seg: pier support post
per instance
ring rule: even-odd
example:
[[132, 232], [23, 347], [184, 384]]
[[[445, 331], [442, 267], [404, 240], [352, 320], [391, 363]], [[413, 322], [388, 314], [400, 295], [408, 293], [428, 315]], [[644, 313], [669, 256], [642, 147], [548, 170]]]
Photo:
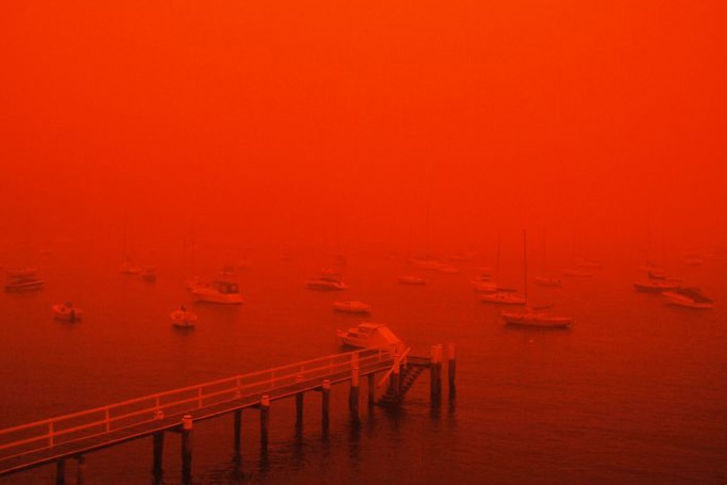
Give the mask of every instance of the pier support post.
[[325, 435], [328, 431], [329, 427], [329, 418], [330, 396], [331, 383], [329, 379], [325, 379], [322, 383], [321, 391], [322, 397], [322, 428]]
[[192, 481], [191, 479], [192, 451], [192, 435], [193, 421], [191, 415], [187, 414], [182, 419], [181, 444], [182, 477], [182, 483], [185, 485], [191, 485]]
[[349, 398], [349, 408], [352, 420], [358, 423], [359, 419], [359, 406], [360, 384], [359, 368], [354, 368], [352, 371], [352, 375], [350, 391]]
[[152, 471], [153, 477], [153, 483], [156, 485], [161, 485], [163, 481], [163, 466], [162, 468], [163, 458], [164, 431], [160, 431], [153, 434], [153, 467]]
[[234, 448], [234, 457], [239, 460], [241, 456], [242, 428], [242, 411], [243, 410], [239, 409], [233, 412], [234, 420], [234, 442], [233, 440]]
[[448, 343], [448, 382], [449, 398], [450, 402], [454, 401], [456, 397], [456, 387], [455, 383], [456, 363], [456, 351], [454, 343]]
[[305, 393], [301, 392], [296, 395], [296, 428], [301, 429], [303, 425], [303, 420], [304, 398], [304, 394]]
[[394, 401], [398, 404], [401, 399], [401, 370], [399, 356], [397, 353], [394, 357], [394, 362], [391, 375], [390, 376], [390, 385], [392, 389]]
[[442, 345], [440, 344], [431, 346], [430, 382], [430, 393], [431, 405], [435, 407], [441, 405], [441, 389]]
[[268, 446], [269, 413], [270, 407], [270, 400], [269, 395], [261, 395], [260, 410], [260, 438], [261, 452], [266, 454]]
[[59, 459], [56, 463], [56, 485], [65, 485], [65, 459]]
[[375, 404], [375, 375], [376, 374], [372, 373], [367, 376], [368, 380], [367, 384], [368, 392], [368, 406], [372, 408]]
[[76, 457], [77, 463], [77, 468], [76, 485], [83, 485], [86, 466], [85, 461], [85, 455], [79, 455]]

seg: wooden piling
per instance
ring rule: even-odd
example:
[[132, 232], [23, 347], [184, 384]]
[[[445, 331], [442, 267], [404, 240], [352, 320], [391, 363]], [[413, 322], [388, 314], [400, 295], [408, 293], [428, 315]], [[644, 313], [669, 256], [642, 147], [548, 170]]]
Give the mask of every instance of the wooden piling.
[[85, 461], [85, 455], [78, 455], [76, 458], [77, 462], [77, 466], [76, 485], [83, 485], [86, 466]]
[[354, 368], [352, 371], [352, 375], [350, 391], [349, 396], [349, 408], [352, 420], [357, 422], [359, 419], [359, 406], [360, 384], [360, 379], [359, 372], [360, 372], [358, 368]]
[[296, 394], [295, 398], [296, 402], [296, 428], [302, 428], [303, 424], [304, 402], [304, 392], [299, 392], [301, 393]]
[[449, 400], [454, 401], [456, 397], [456, 386], [455, 382], [456, 366], [456, 351], [454, 343], [448, 343], [448, 380]]
[[192, 458], [192, 437], [193, 421], [191, 415], [187, 414], [182, 419], [181, 444], [182, 477], [182, 483], [185, 485], [191, 485], [192, 481], [191, 479], [192, 473], [191, 474]]
[[269, 395], [262, 395], [260, 405], [259, 407], [260, 411], [260, 429], [261, 451], [266, 454], [268, 445], [269, 415], [270, 405], [270, 400]]
[[164, 431], [160, 431], [153, 433], [153, 467], [152, 471], [153, 477], [153, 483], [156, 485], [161, 485], [163, 482], [163, 454], [164, 436]]
[[56, 485], [65, 485], [65, 459], [59, 459], [56, 463]]
[[401, 398], [401, 377], [400, 379], [401, 372], [399, 356], [398, 354], [394, 356], [394, 363], [390, 377], [390, 385], [392, 389], [395, 402], [399, 402]]
[[432, 406], [437, 406], [441, 404], [441, 375], [442, 345], [440, 344], [431, 346], [430, 382], [430, 398]]
[[234, 420], [234, 442], [233, 440], [234, 448], [234, 457], [238, 460], [241, 456], [242, 428], [242, 411], [243, 410], [239, 409], [233, 412]]
[[321, 391], [322, 399], [322, 427], [324, 434], [328, 432], [329, 426], [329, 419], [330, 397], [331, 384], [330, 380], [326, 379], [322, 383]]
[[367, 389], [368, 387], [368, 406], [372, 408], [375, 404], [375, 375], [376, 374], [372, 373], [367, 376], [368, 378]]

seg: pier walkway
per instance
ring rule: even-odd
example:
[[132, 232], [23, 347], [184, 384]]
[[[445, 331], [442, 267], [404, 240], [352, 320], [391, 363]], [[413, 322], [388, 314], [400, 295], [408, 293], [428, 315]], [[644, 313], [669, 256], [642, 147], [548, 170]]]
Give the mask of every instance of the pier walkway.
[[[349, 381], [351, 385], [350, 408], [358, 413], [358, 394], [359, 378], [367, 376], [369, 380], [369, 404], [374, 403], [374, 375], [382, 372], [389, 385], [395, 382], [398, 396], [400, 387], [400, 368], [406, 369], [406, 352], [400, 356], [383, 349], [368, 349], [336, 354], [261, 371], [238, 375], [201, 384], [163, 392], [83, 411], [0, 430], [0, 476], [56, 462], [58, 469], [58, 483], [63, 483], [64, 460], [75, 457], [81, 464], [84, 454], [132, 440], [150, 436], [154, 436], [154, 472], [161, 474], [161, 453], [164, 432], [173, 431], [183, 433], [191, 431], [192, 423], [230, 413], [235, 413], [236, 429], [239, 425], [241, 409], [256, 408], [261, 409], [261, 430], [263, 442], [267, 443], [267, 409], [272, 401], [294, 396], [297, 398], [298, 420], [302, 419], [302, 396], [307, 391], [322, 391], [324, 395], [324, 415], [327, 421], [328, 408], [327, 399], [330, 385]], [[431, 367], [432, 358], [427, 357], [409, 357], [410, 366]], [[239, 449], [239, 430], [235, 429], [235, 446]]]
[[[319, 358], [158, 393], [96, 408], [0, 430], [0, 477], [56, 462], [56, 484], [65, 484], [65, 463], [68, 458], [79, 461], [77, 482], [81, 483], [85, 454], [144, 437], [153, 437], [153, 465], [154, 483], [162, 483], [162, 461], [165, 432], [176, 432], [182, 435], [182, 484], [191, 483], [191, 436], [193, 423], [232, 413], [234, 417], [234, 443], [236, 456], [240, 455], [242, 409], [255, 408], [260, 412], [260, 445], [265, 450], [268, 440], [268, 415], [271, 401], [296, 397], [296, 424], [301, 426], [303, 417], [303, 395], [310, 391], [320, 391], [322, 396], [322, 424], [326, 430], [328, 425], [330, 389], [333, 384], [350, 382], [349, 407], [353, 419], [358, 421], [359, 387], [361, 377], [368, 377], [368, 403], [373, 406], [377, 387], [386, 384], [387, 388], [378, 403], [388, 406], [395, 406], [401, 403], [408, 389], [425, 369], [430, 369], [432, 405], [437, 406], [441, 398], [442, 344], [432, 346], [431, 356], [421, 357], [409, 356], [410, 348], [398, 354], [382, 349], [368, 349], [331, 355]], [[454, 345], [450, 344], [448, 371], [450, 401], [454, 400]], [[375, 376], [379, 373], [384, 374], [376, 386]]]

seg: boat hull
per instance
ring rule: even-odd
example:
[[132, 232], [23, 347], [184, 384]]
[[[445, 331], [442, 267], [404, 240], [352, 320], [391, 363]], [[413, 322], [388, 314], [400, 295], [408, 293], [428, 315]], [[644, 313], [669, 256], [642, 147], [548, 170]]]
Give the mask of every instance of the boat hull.
[[61, 321], [73, 322], [80, 321], [83, 315], [83, 311], [79, 309], [75, 308], [70, 308], [64, 305], [55, 305], [51, 308], [53, 308], [54, 318]]
[[696, 301], [693, 299], [681, 294], [673, 292], [663, 292], [664, 296], [668, 298], [667, 304], [686, 308], [697, 309], [710, 309], [714, 308], [713, 302], [709, 301]]
[[634, 282], [634, 288], [638, 291], [648, 293], [660, 293], [666, 291], [677, 289], [680, 286], [677, 284], [672, 284], [659, 280], [660, 281], [648, 282]]
[[5, 292], [20, 292], [33, 291], [41, 289], [44, 287], [45, 283], [43, 280], [35, 280], [31, 281], [17, 282], [12, 282], [5, 285]]
[[322, 280], [309, 280], [305, 282], [305, 286], [309, 289], [325, 291], [337, 291], [344, 290], [348, 287], [344, 283]]
[[501, 314], [507, 326], [515, 326], [537, 328], [560, 329], [565, 329], [570, 327], [573, 323], [573, 319], [569, 317], [564, 317], [542, 314], [537, 314], [526, 313], [522, 314], [518, 313], [508, 313], [504, 312]]
[[367, 314], [371, 312], [371, 306], [360, 302], [350, 302], [333, 302], [333, 309], [339, 312], [359, 314]]
[[480, 297], [480, 302], [485, 303], [499, 304], [506, 305], [525, 305], [527, 300], [523, 297], [518, 296], [511, 293], [496, 293], [484, 295]]
[[177, 328], [193, 328], [197, 320], [197, 315], [191, 312], [183, 310], [175, 310], [169, 315], [172, 321], [172, 325]]
[[201, 302], [222, 304], [235, 305], [243, 303], [243, 298], [238, 294], [228, 294], [217, 292], [217, 291], [205, 288], [198, 288], [192, 291], [192, 293], [197, 301]]

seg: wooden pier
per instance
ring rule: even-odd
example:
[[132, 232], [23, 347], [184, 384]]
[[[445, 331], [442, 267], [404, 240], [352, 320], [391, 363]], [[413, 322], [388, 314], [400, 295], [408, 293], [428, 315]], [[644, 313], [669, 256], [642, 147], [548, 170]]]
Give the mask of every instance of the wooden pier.
[[[11, 474], [52, 463], [56, 463], [56, 484], [65, 484], [65, 460], [77, 460], [77, 483], [82, 483], [85, 467], [85, 454], [140, 438], [153, 437], [152, 475], [154, 483], [162, 483], [163, 469], [162, 461], [165, 432], [181, 433], [182, 483], [191, 484], [192, 468], [192, 437], [194, 423], [232, 413], [234, 417], [233, 444], [236, 458], [241, 456], [241, 433], [242, 411], [247, 408], [258, 409], [260, 419], [260, 447], [266, 451], [268, 444], [269, 410], [272, 401], [294, 397], [296, 402], [296, 426], [302, 427], [304, 395], [310, 391], [321, 392], [322, 429], [327, 432], [329, 422], [331, 385], [349, 382], [350, 386], [348, 402], [352, 420], [359, 421], [360, 381], [363, 376], [368, 379], [368, 405], [376, 404], [376, 387], [387, 388], [379, 400], [379, 405], [398, 406], [408, 390], [423, 371], [430, 370], [430, 394], [432, 406], [441, 404], [442, 345], [433, 345], [429, 356], [409, 356], [410, 348], [399, 354], [381, 349], [369, 349], [332, 355], [262, 371], [244, 374], [133, 399], [92, 409], [0, 430], [0, 476]], [[455, 369], [454, 346], [449, 344], [448, 380], [450, 401], [455, 399]], [[376, 385], [376, 374], [383, 374]]]

